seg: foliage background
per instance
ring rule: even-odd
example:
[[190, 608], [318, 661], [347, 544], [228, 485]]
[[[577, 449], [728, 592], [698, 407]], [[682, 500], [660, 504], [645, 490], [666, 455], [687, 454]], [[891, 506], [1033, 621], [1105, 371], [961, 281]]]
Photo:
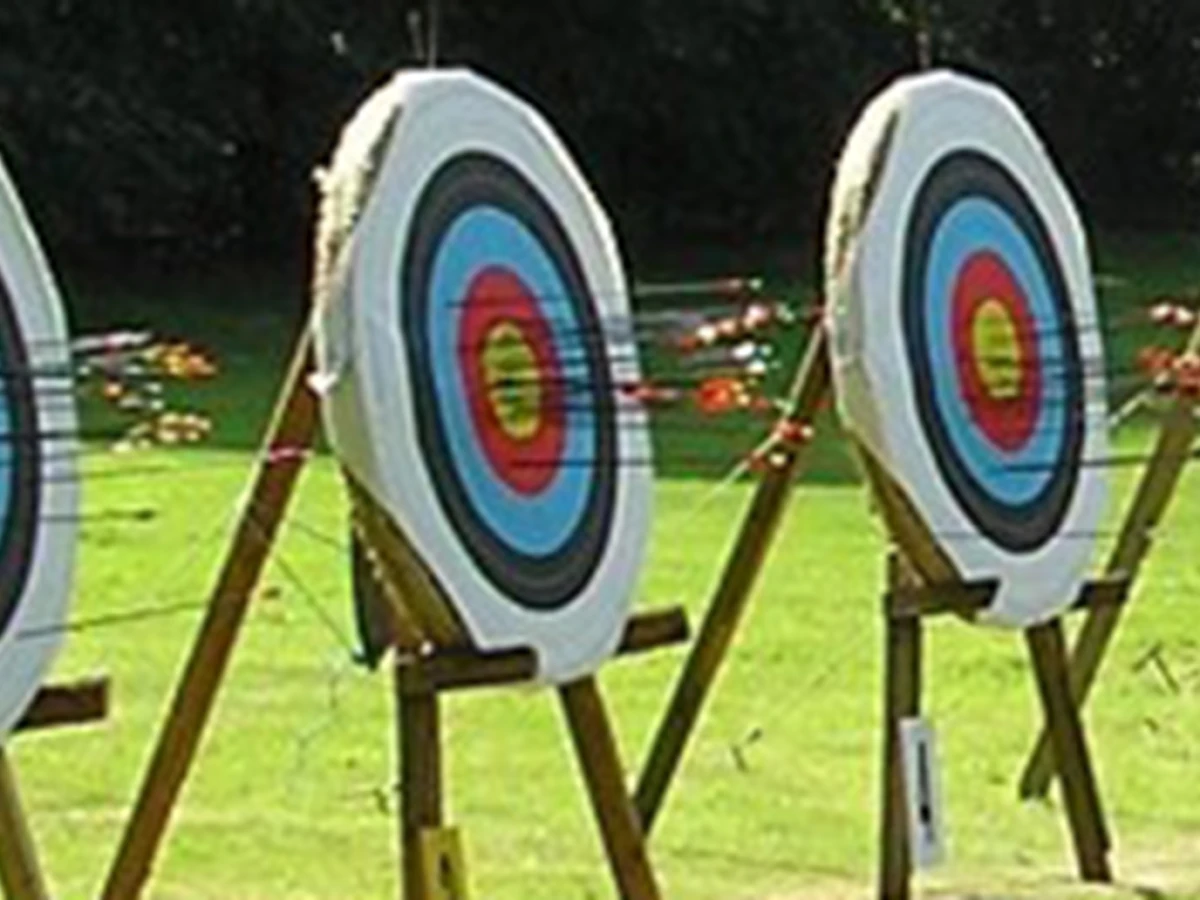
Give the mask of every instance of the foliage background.
[[[938, 60], [995, 77], [1017, 95], [1049, 138], [1089, 212], [1109, 227], [1172, 227], [1192, 221], [1200, 204], [1200, 1], [1182, 0], [1094, 3], [1087, 0], [927, 0], [923, 11], [916, 0], [533, 0], [442, 0], [440, 61], [481, 68], [540, 104], [574, 146], [635, 252], [701, 243], [731, 246], [792, 245], [817, 231], [831, 165], [848, 124], [865, 98], [916, 60], [915, 19], [928, 22]], [[0, 146], [55, 257], [100, 263], [223, 258], [304, 260], [315, 169], [329, 152], [341, 124], [367, 92], [396, 67], [420, 62], [408, 18], [425, 10], [425, 0], [222, 0], [196, 5], [163, 0], [32, 0], [0, 5]]]

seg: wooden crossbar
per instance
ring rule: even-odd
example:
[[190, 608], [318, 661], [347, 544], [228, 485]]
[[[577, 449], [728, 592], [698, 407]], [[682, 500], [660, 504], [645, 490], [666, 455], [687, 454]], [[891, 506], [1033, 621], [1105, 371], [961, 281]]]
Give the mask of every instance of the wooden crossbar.
[[41, 688], [17, 725], [16, 732], [46, 729], [69, 725], [82, 725], [101, 721], [108, 716], [110, 695], [110, 681], [106, 678], [96, 678], [72, 684], [46, 686]]
[[[407, 668], [410, 681], [421, 680], [432, 690], [444, 691], [503, 686], [533, 681], [537, 675], [537, 658], [532, 650], [523, 648], [491, 653], [460, 649], [440, 649], [430, 655], [402, 657], [401, 661]], [[635, 655], [686, 641], [689, 635], [689, 624], [683, 608], [673, 608], [635, 615], [627, 624], [617, 651], [619, 656]]]

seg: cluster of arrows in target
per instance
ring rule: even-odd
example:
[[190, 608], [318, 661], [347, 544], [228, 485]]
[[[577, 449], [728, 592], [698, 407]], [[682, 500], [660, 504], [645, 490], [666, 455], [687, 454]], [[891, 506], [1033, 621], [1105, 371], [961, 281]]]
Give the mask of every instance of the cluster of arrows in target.
[[[648, 850], [653, 826], [756, 583], [820, 413], [831, 396], [893, 546], [885, 618], [889, 639], [881, 897], [907, 897], [913, 863], [925, 860], [935, 818], [927, 742], [906, 768], [901, 736], [919, 719], [920, 621], [945, 612], [1026, 635], [1047, 725], [1024, 785], [1037, 794], [1058, 774], [1082, 876], [1107, 881], [1109, 838], [1078, 712], [1183, 467], [1193, 457], [1200, 386], [1200, 331], [1194, 299], [1156, 297], [1139, 316], [1164, 336], [1137, 356], [1126, 403], [1110, 415], [1110, 371], [1083, 223], [1042, 142], [1013, 102], [997, 88], [947, 71], [901, 79], [869, 104], [850, 137], [835, 178], [821, 302], [802, 312], [772, 299], [756, 278], [630, 287], [609, 218], [552, 127], [528, 104], [476, 74], [405, 70], [372, 95], [347, 126], [321, 184], [312, 316], [299, 342], [236, 532], [103, 894], [114, 899], [143, 893], [296, 479], [322, 423], [347, 485], [355, 543], [357, 608], [365, 642], [392, 654], [397, 678], [405, 897], [416, 900], [464, 896], [462, 855], [442, 810], [438, 695], [468, 686], [537, 683], [557, 691], [622, 898], [661, 897]], [[8, 178], [0, 191], [0, 350], [6, 363], [0, 385], [0, 494], [6, 531], [0, 544], [0, 748], [28, 716], [67, 617], [77, 516], [78, 394], [96, 395], [128, 419], [115, 437], [122, 448], [198, 441], [211, 427], [202, 414], [167, 407], [163, 383], [213, 377], [208, 354], [137, 331], [70, 340], [59, 298]], [[747, 416], [763, 425], [737, 464], [759, 482], [637, 784], [628, 792], [595, 673], [614, 658], [689, 638], [682, 611], [632, 615], [652, 520], [653, 429], [678, 409], [692, 414], [672, 424], [701, 434], [712, 416]], [[1169, 408], [1145, 477], [1104, 574], [1092, 572], [1105, 506], [1105, 470], [1124, 461], [1107, 450], [1111, 425], [1165, 397]], [[0, 841], [0, 876], [17, 897], [46, 893], [29, 840]], [[0, 816], [24, 835], [7, 761], [0, 751]], [[1060, 619], [1074, 607], [1090, 611], [1079, 645], [1068, 651]], [[791, 390], [778, 387], [782, 366], [808, 332]]]

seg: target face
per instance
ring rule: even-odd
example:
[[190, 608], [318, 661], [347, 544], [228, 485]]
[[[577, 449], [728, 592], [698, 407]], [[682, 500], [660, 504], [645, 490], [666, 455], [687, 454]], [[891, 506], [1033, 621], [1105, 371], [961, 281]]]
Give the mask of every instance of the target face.
[[871, 105], [850, 141], [836, 187], [829, 267], [835, 369], [843, 417], [862, 445], [879, 460], [920, 512], [927, 527], [965, 578], [998, 578], [1002, 586], [989, 618], [1021, 627], [1051, 616], [1072, 601], [1090, 562], [1103, 501], [1103, 484], [1097, 468], [1085, 463], [1104, 454], [1103, 360], [1084, 238], [1071, 201], [1032, 131], [1013, 104], [998, 91], [960, 76], [941, 73], [901, 81]]
[[472, 74], [404, 72], [384, 91], [397, 115], [383, 166], [357, 227], [349, 287], [318, 322], [319, 357], [334, 386], [326, 393], [326, 419], [340, 458], [394, 518], [438, 580], [477, 644], [484, 648], [532, 646], [538, 653], [543, 679], [560, 682], [592, 670], [612, 652], [620, 635], [640, 568], [649, 513], [648, 449], [642, 410], [621, 397], [617, 386], [640, 377], [631, 345], [611, 346], [610, 323], [629, 315], [624, 280], [607, 220], [548, 126], [524, 104]]
[[68, 340], [60, 300], [8, 174], [0, 165], [0, 742], [6, 737], [38, 689], [57, 648], [71, 588], [77, 513], [74, 436], [76, 425]]
[[479, 568], [516, 603], [534, 609], [555, 609], [569, 604], [594, 575], [611, 530], [617, 471], [614, 465], [588, 466], [587, 460], [616, 460], [616, 426], [611, 378], [598, 309], [570, 240], [538, 190], [513, 168], [495, 157], [474, 153], [455, 156], [434, 175], [422, 195], [405, 255], [402, 322], [421, 443], [427, 456], [432, 482], [449, 522]]
[[941, 160], [922, 184], [914, 206], [907, 237], [902, 303], [906, 351], [912, 368], [918, 415], [940, 473], [961, 507], [983, 535], [1012, 552], [1028, 552], [1044, 545], [1060, 531], [1074, 493], [1084, 436], [1082, 364], [1073, 311], [1063, 272], [1045, 225], [1025, 190], [994, 160], [975, 151], [960, 151]]

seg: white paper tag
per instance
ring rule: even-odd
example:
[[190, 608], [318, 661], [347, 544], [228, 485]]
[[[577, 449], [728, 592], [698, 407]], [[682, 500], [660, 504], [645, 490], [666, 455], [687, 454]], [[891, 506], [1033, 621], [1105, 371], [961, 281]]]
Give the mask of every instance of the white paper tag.
[[909, 842], [913, 868], [920, 870], [932, 868], [945, 862], [945, 825], [943, 815], [940, 766], [937, 753], [936, 736], [932, 725], [925, 718], [908, 718], [900, 721], [900, 740], [906, 797], [909, 817]]

